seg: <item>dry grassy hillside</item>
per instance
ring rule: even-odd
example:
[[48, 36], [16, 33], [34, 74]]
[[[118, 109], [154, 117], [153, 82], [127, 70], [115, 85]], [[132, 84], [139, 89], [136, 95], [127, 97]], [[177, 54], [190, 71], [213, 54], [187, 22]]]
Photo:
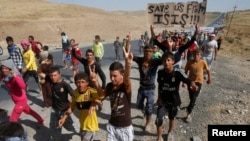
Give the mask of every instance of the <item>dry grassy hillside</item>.
[[[16, 43], [19, 43], [21, 39], [25, 38], [29, 35], [34, 35], [35, 38], [40, 41], [47, 44], [60, 44], [60, 34], [63, 30], [68, 34], [70, 38], [75, 38], [77, 42], [84, 43], [90, 43], [93, 39], [94, 35], [99, 34], [104, 40], [109, 41], [114, 40], [116, 36], [123, 36], [129, 32], [132, 32], [134, 38], [138, 38], [144, 31], [150, 29], [146, 25], [146, 15], [144, 11], [130, 12], [119, 11], [115, 12], [109, 12], [99, 9], [82, 6], [64, 4], [60, 4], [50, 3], [45, 0], [1, 0], [0, 7], [0, 40], [4, 40], [6, 36], [10, 35], [14, 37]], [[208, 19], [215, 18], [217, 14], [211, 13], [209, 17], [206, 21], [212, 21]]]
[[146, 30], [148, 30], [145, 19], [145, 12], [141, 11], [133, 12], [125, 12], [121, 11], [115, 12], [109, 12], [99, 9], [81, 6], [64, 4], [60, 4], [50, 3], [44, 0], [10, 0], [1, 0], [0, 7], [0, 29], [1, 27], [0, 39], [4, 40], [7, 35], [12, 35], [17, 43], [22, 39], [25, 38], [29, 35], [34, 35], [36, 39], [49, 44], [60, 44], [60, 32], [65, 31], [71, 38], [75, 38], [78, 42], [82, 43], [91, 42], [95, 34], [100, 34], [104, 40], [114, 40], [116, 36], [122, 36], [131, 31], [136, 38]]
[[250, 57], [249, 59], [250, 53], [250, 20], [249, 13], [250, 15], [250, 10], [245, 10], [247, 11], [236, 11], [233, 17], [230, 28], [229, 27], [229, 23], [232, 16], [232, 13], [229, 13], [226, 17], [227, 20], [226, 21], [224, 30], [221, 33], [221, 34], [224, 39], [222, 52], [221, 53], [223, 54], [234, 58], [235, 57], [239, 59], [239, 58], [245, 61], [246, 60], [250, 61]]
[[75, 38], [78, 42], [89, 42], [93, 40], [94, 35], [100, 34], [103, 39], [114, 39], [118, 35], [124, 35], [128, 32], [131, 31], [136, 33], [144, 30], [145, 26], [145, 19], [139, 18], [135, 15], [130, 15], [113, 13], [98, 9], [74, 5], [58, 4], [50, 3], [45, 1], [39, 0], [22, 0], [22, 4], [19, 0], [2, 0], [0, 6], [0, 23], [1, 31], [0, 36], [3, 40], [7, 35], [12, 35], [19, 42], [22, 38], [26, 38], [29, 34], [34, 35], [36, 39], [41, 40], [47, 43], [60, 43], [60, 32], [65, 31], [71, 38]]

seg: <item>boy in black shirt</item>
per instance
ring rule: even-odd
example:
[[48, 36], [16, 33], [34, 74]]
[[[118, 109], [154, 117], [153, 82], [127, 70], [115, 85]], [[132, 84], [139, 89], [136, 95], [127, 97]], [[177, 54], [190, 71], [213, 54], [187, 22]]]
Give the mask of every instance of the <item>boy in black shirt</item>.
[[[52, 106], [50, 118], [50, 127], [52, 134], [52, 141], [55, 141], [62, 140], [61, 138], [62, 128], [59, 128], [58, 123], [58, 122], [65, 113], [69, 107], [70, 106], [70, 102], [68, 96], [68, 94], [71, 95], [73, 94], [73, 90], [69, 84], [64, 81], [61, 77], [60, 69], [57, 67], [51, 67], [50, 72], [49, 70], [49, 75], [52, 82], [51, 86], [52, 94]], [[67, 130], [76, 132], [77, 130], [77, 128], [73, 126], [73, 119], [72, 121], [71, 117], [68, 117], [63, 126]]]
[[176, 117], [178, 110], [179, 105], [180, 107], [181, 101], [178, 89], [179, 90], [180, 83], [181, 81], [185, 83], [193, 90], [197, 90], [198, 87], [183, 73], [179, 70], [178, 69], [174, 69], [173, 65], [174, 63], [174, 56], [172, 53], [168, 52], [164, 54], [162, 58], [164, 68], [158, 71], [158, 75], [157, 80], [158, 84], [158, 97], [157, 102], [158, 106], [157, 113], [157, 117], [155, 123], [157, 127], [158, 141], [163, 141], [162, 134], [162, 128], [163, 118], [166, 112], [168, 112], [169, 123], [168, 136], [168, 140], [172, 139], [173, 140], [172, 130], [174, 126], [174, 118]]

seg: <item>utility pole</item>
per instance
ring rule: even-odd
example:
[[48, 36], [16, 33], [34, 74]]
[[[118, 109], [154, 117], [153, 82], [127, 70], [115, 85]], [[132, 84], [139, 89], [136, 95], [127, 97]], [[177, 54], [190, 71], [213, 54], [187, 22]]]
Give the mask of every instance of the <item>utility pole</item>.
[[234, 10], [231, 17], [228, 28], [226, 35], [227, 37], [228, 31], [229, 33], [231, 23], [235, 12], [236, 7], [237, 9], [236, 5], [232, 8], [234, 8]]

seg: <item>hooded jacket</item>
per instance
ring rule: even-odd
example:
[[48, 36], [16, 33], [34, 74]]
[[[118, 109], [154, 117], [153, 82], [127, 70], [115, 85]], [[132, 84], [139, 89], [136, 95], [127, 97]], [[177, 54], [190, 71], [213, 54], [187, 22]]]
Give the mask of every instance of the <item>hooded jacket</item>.
[[27, 101], [26, 90], [26, 85], [19, 72], [15, 66], [12, 60], [13, 59], [6, 59], [8, 60], [1, 61], [1, 66], [4, 66], [10, 69], [10, 70], [15, 72], [16, 74], [17, 75], [13, 76], [10, 74], [7, 76], [0, 76], [2, 77], [1, 79], [5, 84], [9, 91], [9, 93], [11, 97], [14, 102], [14, 103], [21, 102], [25, 102]]

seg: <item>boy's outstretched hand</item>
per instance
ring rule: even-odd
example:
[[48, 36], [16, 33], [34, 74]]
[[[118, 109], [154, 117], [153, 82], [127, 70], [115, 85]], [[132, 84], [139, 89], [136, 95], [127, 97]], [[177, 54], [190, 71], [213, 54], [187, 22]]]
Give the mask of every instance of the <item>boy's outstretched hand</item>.
[[131, 47], [130, 43], [131, 37], [130, 33], [128, 36], [127, 34], [127, 39], [126, 48], [127, 49], [123, 48], [124, 56], [126, 60], [127, 61], [129, 62], [127, 63], [132, 63], [133, 57], [133, 55], [130, 51]]
[[95, 70], [95, 65], [93, 66], [93, 70], [90, 65], [89, 66], [90, 76], [89, 74], [90, 81], [92, 81], [94, 83], [98, 82], [98, 79], [97, 74], [94, 70]]

